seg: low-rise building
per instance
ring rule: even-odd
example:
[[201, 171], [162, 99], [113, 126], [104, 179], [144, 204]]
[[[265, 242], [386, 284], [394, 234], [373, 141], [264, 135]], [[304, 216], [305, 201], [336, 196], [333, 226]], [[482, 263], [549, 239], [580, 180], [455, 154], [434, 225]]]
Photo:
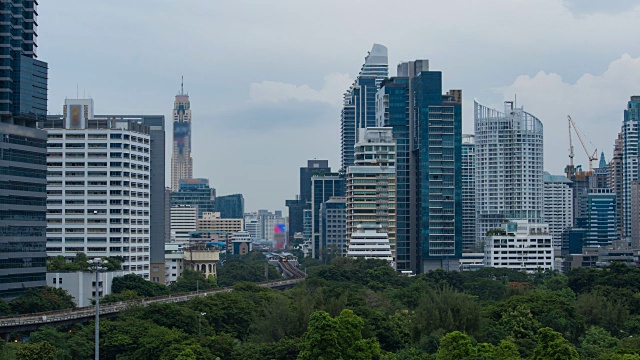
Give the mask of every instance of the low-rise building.
[[554, 252], [551, 235], [547, 224], [532, 224], [525, 220], [510, 221], [503, 225], [504, 235], [495, 235], [490, 237], [486, 240], [484, 261], [486, 267], [507, 268], [521, 271], [534, 272], [540, 269], [547, 270], [553, 270], [554, 266]]
[[242, 231], [241, 232], [237, 232], [233, 235], [231, 240], [232, 244], [231, 250], [233, 255], [243, 255], [249, 253], [252, 249], [252, 238], [248, 231]]
[[184, 253], [182, 247], [184, 245], [177, 243], [165, 243], [165, 284], [168, 285], [176, 281], [182, 275], [183, 271], [183, 265]]
[[99, 297], [102, 297], [112, 293], [111, 288], [114, 277], [122, 276], [126, 273], [122, 270], [116, 271], [104, 272], [99, 274], [99, 281], [97, 285], [95, 273], [85, 272], [47, 272], [46, 279], [47, 286], [64, 289], [73, 297], [75, 302], [78, 307], [90, 306], [92, 304], [91, 300], [95, 298], [97, 289]]
[[183, 248], [184, 258], [184, 263], [185, 267], [195, 271], [199, 271], [204, 273], [205, 277], [212, 276], [217, 276], [217, 264], [220, 259], [220, 249], [217, 247], [211, 247], [200, 245], [196, 246], [192, 246]]

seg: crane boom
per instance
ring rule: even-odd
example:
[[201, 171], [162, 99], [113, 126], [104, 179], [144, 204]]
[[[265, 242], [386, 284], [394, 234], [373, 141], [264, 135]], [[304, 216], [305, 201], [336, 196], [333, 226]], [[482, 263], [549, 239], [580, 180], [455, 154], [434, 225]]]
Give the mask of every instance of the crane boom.
[[[575, 123], [569, 115], [567, 116], [571, 128], [572, 125], [584, 150], [589, 159], [589, 170], [593, 172], [593, 161], [598, 159], [596, 155], [597, 153], [597, 148], [595, 149], [594, 150], [593, 154], [590, 154], [577, 127]], [[571, 148], [570, 158], [573, 153], [572, 149], [574, 147], [571, 145], [570, 144]], [[571, 157], [571, 161], [573, 160]]]
[[574, 148], [573, 146], [571, 133], [572, 121], [569, 115], [568, 117], [568, 121], [569, 139], [569, 146], [570, 144], [569, 151], [570, 167], [573, 168], [574, 166]]

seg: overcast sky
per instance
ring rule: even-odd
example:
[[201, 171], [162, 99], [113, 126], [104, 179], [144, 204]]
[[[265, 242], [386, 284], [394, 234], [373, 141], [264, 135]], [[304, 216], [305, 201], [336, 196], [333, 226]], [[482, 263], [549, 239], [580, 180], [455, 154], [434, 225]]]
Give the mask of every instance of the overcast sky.
[[[375, 41], [389, 48], [390, 75], [395, 75], [395, 65], [401, 61], [429, 58], [431, 69], [443, 71], [443, 89], [463, 89], [463, 133], [473, 133], [473, 98], [488, 106], [502, 107], [502, 101], [517, 97], [518, 103], [544, 123], [546, 170], [560, 175], [568, 160], [567, 113], [571, 115], [586, 136], [609, 159], [630, 95], [640, 95], [640, 45], [638, 38], [640, 19], [640, 0], [456, 0], [440, 1], [308, 0], [235, 1], [172, 0], [41, 0], [39, 6], [38, 57], [49, 63], [49, 113], [60, 113], [65, 97], [92, 96], [96, 113], [165, 114], [168, 146], [171, 141], [171, 112], [182, 74], [185, 78], [185, 89], [190, 93], [193, 122], [194, 177], [207, 177], [218, 194], [244, 193], [246, 210], [285, 209], [284, 201], [298, 194], [298, 168], [305, 165], [308, 158], [329, 159], [332, 168], [339, 169], [340, 111], [342, 96], [358, 72], [366, 54]], [[588, 166], [584, 152], [576, 142], [576, 163]], [[170, 153], [167, 147], [167, 182], [169, 186]]]

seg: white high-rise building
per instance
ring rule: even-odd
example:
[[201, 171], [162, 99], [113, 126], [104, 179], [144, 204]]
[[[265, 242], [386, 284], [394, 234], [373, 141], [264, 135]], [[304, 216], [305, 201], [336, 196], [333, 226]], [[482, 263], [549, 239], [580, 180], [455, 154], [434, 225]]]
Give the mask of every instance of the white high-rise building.
[[540, 120], [509, 101], [505, 103], [505, 110], [502, 112], [485, 107], [474, 101], [476, 176], [476, 231], [478, 238], [484, 238], [487, 231], [499, 227], [507, 220], [525, 220], [537, 224], [542, 223], [543, 207], [543, 126]]
[[631, 206], [632, 198], [632, 182], [639, 180], [639, 144], [640, 106], [640, 96], [632, 96], [624, 113], [624, 121], [622, 127], [622, 174], [623, 178], [622, 183], [623, 231], [623, 236], [627, 241], [631, 241], [631, 229], [633, 221], [640, 221], [640, 219], [633, 219]]
[[546, 270], [554, 270], [554, 251], [551, 236], [548, 231], [548, 225], [544, 224], [535, 224], [529, 223], [525, 220], [517, 220], [501, 225], [505, 235], [499, 235], [488, 237], [485, 243], [485, 267], [507, 268], [532, 273], [539, 269]]
[[133, 119], [112, 116], [95, 118], [93, 99], [66, 99], [62, 116], [51, 116], [41, 125], [48, 132], [47, 177], [47, 256], [64, 256], [71, 259], [80, 251], [91, 257], [122, 257], [124, 273], [135, 273], [149, 279], [150, 272], [150, 128]]
[[572, 182], [564, 175], [552, 175], [544, 171], [544, 195], [543, 222], [549, 225], [549, 231], [552, 237], [554, 248], [559, 249], [561, 248], [562, 233], [568, 228], [573, 227], [573, 191], [571, 185]]
[[189, 233], [197, 231], [198, 217], [198, 211], [196, 207], [188, 206], [182, 206], [175, 206], [170, 208], [170, 232], [171, 242], [174, 243], [188, 244], [191, 237]]
[[382, 229], [380, 225], [362, 224], [364, 225], [358, 225], [356, 233], [351, 234], [347, 252], [347, 257], [359, 257], [367, 259], [379, 259], [388, 261], [392, 267], [394, 266], [392, 253], [387, 234], [383, 232], [378, 232]]
[[464, 134], [462, 136], [462, 226], [462, 237], [463, 251], [466, 253], [473, 252], [476, 248], [477, 243], [476, 228], [476, 222], [475, 189], [476, 185], [475, 180], [475, 139], [474, 135]]
[[175, 192], [179, 190], [179, 183], [181, 179], [193, 179], [193, 163], [191, 127], [191, 115], [189, 95], [184, 93], [184, 89], [182, 85], [180, 93], [175, 96], [173, 115], [173, 143], [171, 163], [171, 190]]
[[359, 140], [355, 147], [355, 165], [347, 168], [346, 180], [347, 184], [346, 226], [347, 242], [348, 243], [352, 233], [356, 233], [359, 225], [378, 225], [381, 232], [387, 233], [394, 259], [396, 254], [396, 228], [395, 224], [396, 216], [395, 210], [396, 174], [395, 170], [396, 156], [396, 146], [392, 136], [392, 129], [385, 127], [371, 127], [360, 130]]
[[251, 213], [244, 213], [244, 231], [248, 232], [253, 241], [261, 240], [261, 234], [260, 229], [261, 231], [260, 223], [258, 219], [258, 215], [255, 211]]

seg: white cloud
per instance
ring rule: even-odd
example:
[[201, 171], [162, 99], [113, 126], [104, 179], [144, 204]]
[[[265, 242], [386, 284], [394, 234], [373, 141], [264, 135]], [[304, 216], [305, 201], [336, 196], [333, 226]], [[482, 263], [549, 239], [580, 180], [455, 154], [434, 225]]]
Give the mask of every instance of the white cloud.
[[250, 101], [255, 102], [282, 102], [291, 100], [306, 101], [314, 101], [326, 103], [336, 107], [340, 107], [342, 103], [342, 94], [346, 91], [353, 81], [348, 74], [340, 73], [332, 73], [324, 76], [324, 81], [321, 89], [314, 89], [307, 85], [298, 85], [287, 83], [272, 81], [265, 81], [250, 84]]
[[[541, 71], [534, 76], [520, 76], [510, 85], [499, 89], [503, 94], [505, 99], [513, 99], [513, 94], [517, 94], [518, 103], [525, 106], [525, 110], [537, 116], [544, 123], [545, 147], [545, 168], [554, 173], [561, 173], [568, 161], [568, 140], [567, 115], [571, 115], [587, 138], [598, 148], [598, 155], [603, 149], [608, 162], [610, 159], [614, 141], [622, 123], [623, 112], [631, 95], [640, 95], [640, 57], [634, 58], [626, 54], [611, 62], [604, 72], [598, 75], [584, 74], [574, 83], [565, 82], [560, 75]], [[574, 145], [577, 163], [583, 164], [584, 169], [588, 167], [587, 157], [576, 138]], [[587, 147], [593, 149], [590, 143], [585, 140]]]

